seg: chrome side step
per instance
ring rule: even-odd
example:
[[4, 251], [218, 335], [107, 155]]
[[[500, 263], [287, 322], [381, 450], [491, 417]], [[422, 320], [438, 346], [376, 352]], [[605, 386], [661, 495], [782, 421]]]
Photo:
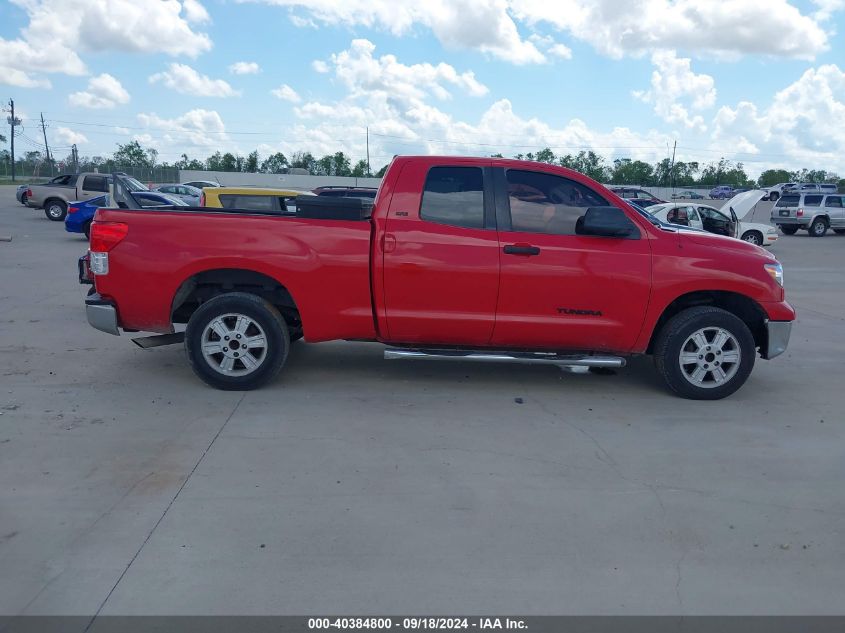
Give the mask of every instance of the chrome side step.
[[581, 367], [620, 368], [625, 366], [626, 360], [621, 357], [605, 355], [569, 355], [553, 353], [531, 352], [512, 352], [467, 350], [405, 348], [387, 348], [384, 352], [384, 358], [388, 360], [405, 359], [444, 360], [503, 363], [536, 364], [545, 364], [563, 367]]

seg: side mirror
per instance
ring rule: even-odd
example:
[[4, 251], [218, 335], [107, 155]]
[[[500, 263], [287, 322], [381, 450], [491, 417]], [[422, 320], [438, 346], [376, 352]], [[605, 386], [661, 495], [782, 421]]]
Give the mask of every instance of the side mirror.
[[641, 236], [638, 229], [622, 210], [616, 207], [606, 206], [608, 207], [589, 207], [584, 215], [576, 223], [576, 235], [637, 239]]

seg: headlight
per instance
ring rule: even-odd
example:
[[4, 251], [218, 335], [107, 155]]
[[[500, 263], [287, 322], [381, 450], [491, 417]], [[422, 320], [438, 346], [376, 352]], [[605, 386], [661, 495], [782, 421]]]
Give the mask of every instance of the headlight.
[[783, 288], [783, 280], [784, 278], [782, 265], [779, 263], [775, 263], [771, 264], [765, 264], [764, 268], [778, 284]]

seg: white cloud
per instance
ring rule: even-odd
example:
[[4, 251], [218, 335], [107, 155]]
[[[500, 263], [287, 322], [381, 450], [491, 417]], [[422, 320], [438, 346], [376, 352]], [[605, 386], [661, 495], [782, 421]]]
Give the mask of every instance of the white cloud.
[[28, 73], [15, 68], [6, 67], [0, 64], [0, 82], [8, 85], [25, 88], [51, 88], [51, 82], [47, 79], [42, 77], [34, 76]]
[[752, 153], [767, 156], [783, 156], [780, 166], [787, 164], [790, 168], [819, 166], [828, 170], [845, 174], [845, 128], [835, 122], [845, 120], [845, 73], [836, 65], [830, 64], [807, 70], [799, 79], [775, 94], [770, 104], [764, 108], [747, 101], [739, 102], [735, 108], [727, 106], [720, 108], [714, 118], [712, 139], [714, 147], [746, 147]]
[[544, 50], [547, 55], [561, 59], [572, 59], [572, 52], [570, 48], [556, 41], [550, 36], [537, 33], [533, 33], [528, 39], [538, 47]]
[[648, 53], [662, 49], [677, 49], [696, 54], [731, 56], [759, 54], [810, 59], [829, 48], [829, 36], [814, 18], [825, 17], [841, 6], [841, 0], [815, 0], [823, 13], [812, 16], [803, 14], [787, 0], [746, 0], [739, 2], [688, 0], [483, 0], [354, 0], [253, 0], [290, 8], [295, 25], [311, 25], [315, 22], [334, 25], [383, 28], [395, 35], [405, 35], [418, 26], [428, 28], [448, 48], [474, 49], [517, 64], [544, 62], [545, 56], [531, 40], [521, 37], [519, 29], [531, 31], [541, 25], [548, 25], [590, 44], [601, 53], [614, 58]]
[[83, 144], [88, 142], [87, 137], [83, 134], [70, 129], [66, 127], [58, 127], [56, 130], [55, 137], [58, 142], [63, 145]]
[[296, 26], [312, 26], [314, 22], [347, 26], [359, 25], [384, 29], [395, 35], [406, 35], [417, 25], [429, 28], [445, 47], [459, 49], [473, 49], [516, 64], [539, 63], [546, 59], [533, 43], [522, 38], [508, 10], [508, 0], [361, 0], [345, 0], [341, 3], [334, 0], [256, 0], [270, 4], [287, 7], [309, 14], [309, 20], [296, 13], [291, 14]]
[[255, 62], [238, 61], [228, 66], [230, 73], [238, 75], [255, 74], [261, 72], [260, 66]]
[[716, 99], [716, 91], [713, 77], [705, 74], [696, 74], [691, 69], [691, 60], [687, 58], [677, 58], [675, 51], [660, 51], [652, 54], [652, 62], [655, 67], [651, 80], [651, 89], [647, 91], [635, 91], [634, 96], [645, 102], [654, 104], [654, 111], [659, 117], [672, 124], [680, 124], [688, 128], [706, 129], [702, 115], [691, 115], [687, 107], [699, 111], [713, 106]]
[[293, 103], [297, 103], [302, 100], [299, 94], [287, 84], [283, 84], [277, 88], [270, 91], [273, 95], [282, 100]]
[[[194, 57], [209, 50], [213, 44], [207, 34], [194, 31], [189, 22], [203, 21], [204, 8], [195, 0], [186, 0], [184, 5], [176, 0], [11, 0], [28, 14], [29, 22], [13, 40], [0, 37], [0, 83], [34, 87], [46, 87], [46, 81], [32, 74], [60, 73], [77, 76], [88, 73], [79, 53], [109, 51], [170, 54]], [[179, 16], [183, 9], [187, 17]]]
[[572, 52], [570, 48], [560, 43], [556, 43], [549, 48], [547, 52], [552, 55], [559, 58], [564, 59], [572, 59]]
[[318, 73], [327, 73], [331, 70], [328, 65], [325, 61], [321, 60], [314, 60], [312, 63], [312, 68]]
[[183, 0], [182, 5], [186, 20], [193, 23], [201, 23], [210, 22], [211, 19], [205, 7], [197, 0]]
[[150, 84], [161, 82], [167, 87], [184, 94], [209, 97], [229, 97], [238, 96], [240, 93], [232, 88], [229, 83], [221, 79], [214, 79], [201, 74], [191, 67], [184, 64], [171, 63], [166, 71], [154, 74], [149, 77]]
[[556, 127], [535, 118], [527, 118], [515, 112], [510, 101], [501, 99], [492, 104], [477, 120], [470, 121], [457, 118], [433, 104], [449, 95], [447, 88], [457, 87], [469, 95], [482, 94], [486, 89], [469, 74], [460, 74], [451, 67], [447, 70], [438, 65], [405, 65], [392, 56], [373, 58], [373, 45], [365, 40], [355, 40], [348, 50], [332, 56], [331, 64], [336, 82], [346, 88], [346, 95], [334, 102], [309, 101], [293, 108], [298, 122], [281, 137], [297, 140], [283, 142], [278, 149], [288, 153], [305, 148], [317, 155], [342, 150], [357, 160], [365, 153], [365, 127], [369, 127], [371, 162], [376, 168], [385, 163], [395, 154], [423, 153], [488, 155], [497, 152], [509, 155], [534, 151], [548, 145], [560, 154], [576, 153], [581, 149], [593, 148], [610, 158], [616, 157], [615, 152], [606, 148], [617, 148], [618, 155], [652, 161], [664, 157], [668, 136], [654, 131], [638, 133], [626, 128], [598, 131], [591, 129], [583, 121], [575, 119]]
[[125, 104], [130, 101], [130, 95], [116, 78], [105, 73], [89, 79], [86, 91], [73, 92], [69, 95], [68, 100], [70, 105], [92, 109], [110, 109], [118, 105]]
[[758, 54], [811, 59], [828, 48], [828, 36], [812, 17], [803, 14], [786, 0], [746, 0], [738, 2], [687, 0], [542, 0], [510, 0], [511, 10], [516, 17], [529, 25], [545, 23], [591, 45], [601, 53], [613, 58], [636, 55], [662, 49], [679, 49], [699, 55], [708, 53], [723, 56]]
[[194, 109], [180, 116], [170, 119], [163, 118], [154, 113], [142, 113], [138, 115], [138, 120], [143, 127], [150, 131], [137, 135], [140, 137], [145, 135], [146, 143], [153, 145], [159, 150], [171, 148], [181, 151], [186, 147], [200, 148], [207, 149], [212, 148], [217, 149], [229, 143], [231, 139], [226, 132], [224, 123], [218, 112], [202, 109]]
[[818, 7], [817, 11], [813, 14], [813, 18], [818, 21], [825, 21], [831, 18], [833, 13], [845, 9], [845, 0], [812, 0], [814, 4]]
[[353, 97], [382, 95], [390, 99], [412, 105], [429, 93], [442, 101], [452, 97], [447, 86], [453, 86], [472, 96], [484, 96], [489, 89], [479, 82], [472, 71], [458, 72], [450, 65], [443, 63], [435, 65], [428, 63], [408, 65], [400, 63], [394, 55], [384, 55], [378, 58], [374, 57], [375, 45], [366, 39], [357, 39], [352, 41], [349, 49], [333, 55], [331, 59], [336, 77], [350, 92]]

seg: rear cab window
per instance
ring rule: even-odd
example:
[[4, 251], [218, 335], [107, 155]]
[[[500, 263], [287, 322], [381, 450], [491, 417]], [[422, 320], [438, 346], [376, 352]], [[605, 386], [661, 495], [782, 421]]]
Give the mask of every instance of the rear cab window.
[[442, 224], [467, 228], [484, 228], [484, 186], [482, 167], [437, 167], [430, 168], [426, 178], [419, 213], [422, 220]]
[[798, 206], [800, 199], [800, 195], [787, 195], [782, 196], [777, 202], [775, 206], [780, 207], [789, 207]]

